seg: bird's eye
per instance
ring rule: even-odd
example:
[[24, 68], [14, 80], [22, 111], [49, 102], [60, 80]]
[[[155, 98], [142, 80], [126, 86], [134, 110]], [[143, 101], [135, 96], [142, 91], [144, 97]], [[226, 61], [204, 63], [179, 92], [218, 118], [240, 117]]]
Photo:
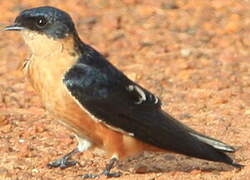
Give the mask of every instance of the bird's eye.
[[42, 28], [43, 28], [47, 25], [47, 21], [44, 17], [41, 17], [37, 18], [36, 22], [36, 26], [41, 29]]

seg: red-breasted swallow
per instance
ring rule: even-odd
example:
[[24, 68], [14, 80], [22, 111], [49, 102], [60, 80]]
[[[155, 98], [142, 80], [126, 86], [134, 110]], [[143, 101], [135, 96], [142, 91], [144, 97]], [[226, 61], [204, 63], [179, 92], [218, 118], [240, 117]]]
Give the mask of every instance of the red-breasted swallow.
[[64, 168], [70, 166], [75, 165], [77, 161], [70, 161], [71, 156], [77, 152], [82, 152], [93, 147], [104, 149], [111, 158], [110, 162], [103, 171], [98, 175], [86, 175], [83, 177], [96, 177], [103, 174], [107, 176], [119, 176], [121, 173], [111, 173], [110, 171], [118, 159], [123, 159], [135, 155], [144, 151], [167, 152], [173, 152], [183, 154], [189, 156], [212, 161], [222, 162], [238, 168], [243, 167], [231, 159], [225, 152], [235, 152], [234, 148], [222, 142], [199, 133], [178, 121], [161, 109], [161, 102], [159, 98], [141, 86], [131, 80], [123, 73], [110, 63], [105, 57], [90, 46], [81, 41], [79, 37], [71, 17], [65, 12], [56, 8], [47, 6], [24, 10], [17, 16], [13, 25], [5, 27], [3, 30], [11, 30], [20, 31], [26, 43], [31, 48], [31, 55], [23, 65], [23, 69], [37, 93], [39, 94], [45, 107], [54, 117], [65, 125], [75, 133], [79, 142], [78, 147], [63, 157], [48, 164], [49, 167], [59, 167]]

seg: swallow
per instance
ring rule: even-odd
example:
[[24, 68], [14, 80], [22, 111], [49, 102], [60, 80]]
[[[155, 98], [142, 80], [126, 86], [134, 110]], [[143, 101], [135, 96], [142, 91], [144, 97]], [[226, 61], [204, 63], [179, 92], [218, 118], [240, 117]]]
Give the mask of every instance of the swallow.
[[120, 176], [120, 173], [110, 172], [118, 161], [146, 151], [157, 152], [171, 152], [211, 161], [220, 162], [239, 168], [244, 167], [225, 154], [235, 152], [235, 148], [220, 141], [202, 134], [192, 129], [178, 121], [170, 115], [162, 110], [160, 99], [142, 86], [131, 80], [122, 72], [113, 65], [101, 54], [92, 47], [81, 41], [74, 24], [69, 14], [59, 9], [53, 7], [45, 6], [24, 10], [17, 16], [13, 25], [5, 27], [2, 31], [19, 31], [22, 35], [31, 52], [31, 56], [23, 63], [23, 70], [37, 93], [40, 96], [45, 108], [53, 117], [66, 126], [75, 133], [78, 140], [78, 146], [72, 151], [61, 158], [49, 163], [48, 167], [57, 167], [64, 168], [75, 165], [77, 162], [70, 159], [75, 154], [96, 147], [104, 150], [110, 158], [109, 162], [101, 173], [84, 175], [85, 178], [94, 178], [102, 175], [114, 177]]

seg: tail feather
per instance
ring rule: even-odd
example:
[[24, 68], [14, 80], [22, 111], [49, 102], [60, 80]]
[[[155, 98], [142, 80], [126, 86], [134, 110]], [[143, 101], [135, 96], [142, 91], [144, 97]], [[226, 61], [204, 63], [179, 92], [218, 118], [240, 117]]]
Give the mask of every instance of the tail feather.
[[[228, 156], [225, 152], [231, 152], [229, 153], [235, 152], [235, 148], [220, 141], [210, 137], [201, 134], [192, 129], [178, 121], [177, 121], [172, 117], [168, 114], [162, 111], [161, 110], [161, 115], [164, 115], [158, 117], [163, 119], [159, 122], [166, 122], [161, 124], [161, 128], [168, 127], [168, 132], [170, 132], [170, 129], [175, 129], [175, 133], [171, 133], [172, 139], [178, 138], [180, 143], [181, 142], [178, 136], [178, 134], [182, 134], [181, 136], [183, 144], [176, 144], [176, 146], [172, 147], [175, 152], [178, 152], [182, 154], [212, 161], [223, 162], [227, 164], [231, 165], [237, 168], [241, 168], [244, 166], [235, 162], [232, 158]], [[185, 149], [182, 145], [185, 144]], [[169, 143], [167, 147], [170, 147]]]
[[183, 128], [187, 130], [189, 133], [191, 135], [195, 137], [201, 141], [202, 142], [208, 144], [212, 146], [216, 149], [226, 152], [228, 152], [232, 153], [236, 151], [235, 148], [216, 139], [209, 137], [198, 132], [190, 128], [184, 124], [182, 124]]
[[[222, 151], [214, 148], [213, 150], [215, 151], [213, 153], [207, 156], [208, 158], [207, 160], [217, 161], [219, 162], [223, 162], [230, 165], [240, 169], [244, 167], [245, 166], [237, 163], [230, 157], [225, 153]], [[213, 158], [209, 157], [211, 158], [208, 157], [211, 155], [213, 156]], [[202, 157], [205, 159], [207, 158]]]
[[189, 134], [190, 134], [200, 140], [200, 141], [210, 145], [216, 149], [221, 151], [228, 152], [235, 152], [235, 148], [220, 141], [204, 135], [194, 132], [189, 132]]

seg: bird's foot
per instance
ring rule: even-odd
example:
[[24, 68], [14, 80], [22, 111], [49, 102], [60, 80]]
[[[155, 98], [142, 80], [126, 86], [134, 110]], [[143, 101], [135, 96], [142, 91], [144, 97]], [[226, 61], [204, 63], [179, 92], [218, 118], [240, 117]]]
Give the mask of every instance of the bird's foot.
[[63, 158], [58, 159], [54, 161], [48, 163], [47, 166], [50, 168], [55, 168], [60, 167], [58, 168], [64, 169], [69, 167], [74, 166], [79, 162], [75, 161], [69, 161], [67, 158], [66, 160], [63, 156]]
[[79, 152], [78, 149], [74, 149], [74, 150], [64, 156], [63, 157], [49, 163], [46, 165], [50, 168], [55, 168], [60, 167], [58, 168], [64, 169], [69, 167], [74, 166], [79, 163], [76, 161], [69, 161], [69, 160], [72, 156], [73, 155], [78, 152]]
[[123, 174], [120, 172], [109, 173], [111, 172], [107, 173], [95, 174], [88, 174], [82, 175], [80, 176], [84, 179], [92, 179], [100, 177], [101, 175], [105, 175], [107, 178], [112, 177], [119, 177]]
[[97, 178], [103, 175], [107, 177], [119, 177], [123, 174], [120, 172], [114, 172], [112, 173], [110, 172], [111, 170], [114, 166], [114, 165], [118, 160], [116, 158], [112, 158], [108, 164], [106, 166], [102, 173], [98, 174], [88, 174], [82, 175], [80, 176], [84, 179], [92, 179]]
[[112, 173], [105, 170], [101, 173], [101, 175], [105, 175], [107, 177], [119, 177], [123, 174], [120, 172], [114, 172]]

